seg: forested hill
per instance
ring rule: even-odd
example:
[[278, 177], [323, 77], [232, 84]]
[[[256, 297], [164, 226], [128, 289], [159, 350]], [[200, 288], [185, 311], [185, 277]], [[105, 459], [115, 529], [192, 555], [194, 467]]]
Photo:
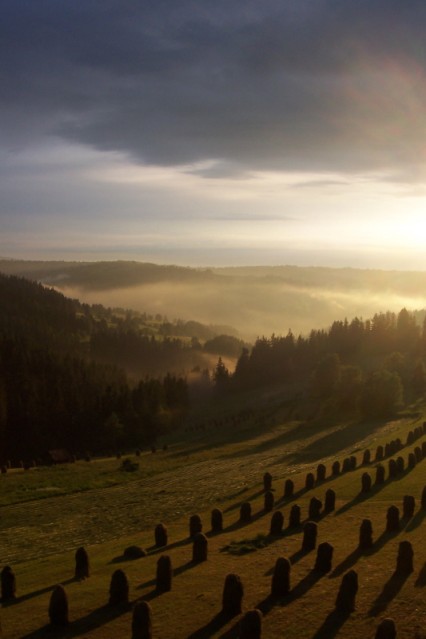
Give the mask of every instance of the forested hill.
[[257, 340], [251, 351], [245, 350], [239, 359], [232, 375], [221, 362], [217, 367], [215, 377], [218, 390], [226, 394], [276, 384], [290, 384], [300, 400], [298, 408], [299, 414], [310, 418], [321, 417], [338, 417], [380, 418], [390, 416], [403, 406], [424, 398], [426, 391], [426, 320], [420, 320], [425, 313], [415, 313], [402, 309], [398, 314], [390, 312], [375, 314], [371, 320], [335, 321], [328, 330], [314, 330], [306, 337], [296, 337], [291, 333], [284, 337], [274, 336]]
[[[104, 336], [108, 333], [107, 317], [112, 317], [112, 311], [98, 307], [94, 309], [35, 283], [13, 277], [0, 276], [0, 461], [44, 457], [49, 449], [64, 448], [71, 452], [116, 450], [119, 446], [139, 446], [153, 441], [162, 433], [178, 424], [188, 407], [188, 389], [185, 379], [168, 374], [160, 379], [144, 377], [143, 381], [134, 380], [130, 384], [124, 372], [110, 362], [103, 364], [95, 356], [97, 347], [92, 344], [100, 333]], [[114, 326], [111, 330], [112, 340], [117, 331]]]
[[[235, 358], [242, 351], [240, 341], [228, 336], [217, 336], [202, 325], [189, 323], [178, 326], [128, 311], [81, 304], [39, 284], [17, 277], [0, 275], [0, 461], [9, 458], [25, 458], [42, 455], [50, 448], [66, 448], [72, 451], [114, 449], [119, 446], [135, 446], [152, 441], [160, 434], [178, 423], [188, 406], [188, 388], [184, 377], [173, 372], [197, 363], [201, 365], [219, 353], [233, 350]], [[183, 340], [168, 336], [176, 329], [204, 335], [203, 345], [194, 335]], [[130, 370], [133, 374], [130, 382], [124, 370]]]
[[223, 276], [215, 275], [211, 269], [200, 269], [170, 265], [159, 265], [145, 262], [125, 261], [75, 262], [52, 262], [16, 260], [0, 260], [0, 272], [7, 274], [22, 276], [52, 285], [65, 285], [97, 290], [119, 288], [145, 284], [153, 284], [165, 281], [169, 282], [210, 284], [223, 279]]

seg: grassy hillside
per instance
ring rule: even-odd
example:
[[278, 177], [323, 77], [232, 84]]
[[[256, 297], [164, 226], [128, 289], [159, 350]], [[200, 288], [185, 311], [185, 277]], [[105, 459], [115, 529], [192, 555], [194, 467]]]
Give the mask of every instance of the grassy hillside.
[[[334, 637], [373, 638], [378, 621], [389, 615], [396, 620], [399, 639], [421, 638], [426, 630], [424, 523], [425, 512], [420, 509], [420, 496], [426, 481], [426, 459], [393, 479], [388, 479], [388, 458], [384, 460], [386, 482], [360, 497], [361, 474], [368, 470], [374, 479], [376, 462], [361, 467], [363, 451], [369, 447], [374, 455], [377, 446], [400, 438], [405, 447], [398, 453], [407, 462], [409, 452], [426, 441], [426, 434], [406, 447], [407, 432], [422, 425], [426, 409], [421, 406], [391, 422], [347, 424], [321, 428], [283, 420], [283, 409], [278, 406], [262, 416], [249, 413], [236, 424], [225, 423], [192, 429], [165, 451], [142, 453], [137, 471], [125, 474], [119, 470], [121, 460], [105, 459], [49, 469], [16, 470], [1, 476], [3, 501], [0, 510], [0, 548], [3, 562], [12, 565], [17, 578], [17, 600], [4, 605], [0, 614], [5, 638], [79, 637], [108, 639], [130, 636], [131, 607], [106, 608], [111, 573], [121, 567], [129, 578], [131, 603], [143, 598], [151, 603], [155, 638], [162, 639], [201, 639], [209, 637], [237, 638], [238, 616], [228, 621], [219, 615], [224, 577], [231, 572], [239, 574], [244, 584], [243, 611], [258, 606], [263, 612], [263, 638], [328, 639]], [[288, 529], [290, 507], [297, 502], [305, 522], [312, 495], [324, 502], [325, 491], [331, 487], [336, 493], [336, 509], [318, 520], [318, 544], [326, 540], [334, 546], [332, 570], [324, 576], [312, 571], [317, 551], [301, 553], [302, 528]], [[61, 582], [68, 593], [71, 623], [66, 630], [53, 631], [47, 628], [47, 609], [52, 587]], [[355, 612], [347, 616], [332, 612], [342, 575], [352, 568], [358, 572], [359, 586]], [[192, 543], [188, 536], [188, 517], [199, 512], [210, 544], [207, 563], [192, 564]], [[272, 572], [276, 559], [282, 555], [292, 561], [290, 594], [278, 600], [269, 599]], [[271, 514], [264, 511], [263, 472], [272, 473], [275, 508], [284, 514], [284, 533], [279, 537], [268, 536]], [[395, 503], [402, 513], [403, 495], [413, 495], [416, 500], [414, 517], [402, 523], [398, 533], [385, 533], [387, 507]], [[414, 547], [414, 573], [400, 579], [393, 577], [398, 543], [408, 539]], [[175, 571], [170, 593], [158, 594], [155, 589], [156, 562], [161, 554], [169, 554]], [[91, 577], [83, 582], [73, 581], [75, 549], [84, 544], [91, 559]], [[366, 553], [357, 552], [359, 526], [363, 518], [372, 519], [374, 547]], [[331, 478], [331, 464], [352, 454], [357, 458], [356, 469]], [[168, 526], [169, 545], [161, 550], [154, 547], [153, 527], [161, 520]], [[315, 471], [320, 460], [327, 466], [326, 480], [306, 491], [306, 473]], [[210, 535], [210, 512], [215, 506], [223, 510], [224, 532]], [[122, 551], [133, 543], [142, 546], [149, 554], [143, 558], [126, 562]], [[251, 502], [253, 519], [248, 525], [239, 523], [239, 508], [243, 501]], [[292, 499], [283, 499], [284, 480], [293, 479], [296, 493]]]

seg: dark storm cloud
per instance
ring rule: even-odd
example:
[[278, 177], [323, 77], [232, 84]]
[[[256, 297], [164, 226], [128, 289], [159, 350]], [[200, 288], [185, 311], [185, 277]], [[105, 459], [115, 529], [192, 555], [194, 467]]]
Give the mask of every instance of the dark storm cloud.
[[[423, 44], [426, 24], [426, 3], [413, 0], [236, 0], [143, 0], [4, 0], [0, 30], [2, 68], [0, 78], [2, 137], [7, 147], [14, 149], [51, 134], [101, 149], [124, 151], [140, 162], [164, 165], [186, 164], [209, 159], [218, 161], [211, 169], [199, 169], [201, 175], [212, 177], [249, 170], [275, 169], [324, 170], [392, 169], [417, 163], [425, 143], [424, 135], [415, 126], [424, 114], [426, 49]], [[392, 90], [394, 76], [402, 85]], [[402, 88], [409, 88], [410, 95], [404, 96]]]

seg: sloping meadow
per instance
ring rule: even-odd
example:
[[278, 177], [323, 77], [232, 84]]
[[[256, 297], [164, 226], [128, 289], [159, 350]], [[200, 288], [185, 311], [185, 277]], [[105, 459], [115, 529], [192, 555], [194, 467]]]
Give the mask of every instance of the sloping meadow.
[[[343, 443], [341, 427], [305, 432], [296, 424], [277, 425], [268, 432], [252, 428], [249, 442], [234, 436], [225, 445], [212, 445], [206, 432], [157, 452], [145, 451], [138, 458], [139, 468], [133, 473], [119, 475], [120, 459], [104, 459], [75, 463], [66, 468], [15, 470], [1, 476], [2, 490], [11, 490], [19, 482], [36, 482], [44, 472], [54, 487], [56, 473], [85, 473], [85, 487], [63, 489], [59, 495], [25, 501], [22, 495], [0, 509], [0, 540], [4, 565], [9, 564], [17, 586], [14, 595], [3, 592], [1, 619], [4, 636], [11, 639], [53, 637], [145, 637], [144, 630], [132, 628], [133, 609], [139, 601], [148, 602], [152, 618], [152, 637], [164, 639], [259, 636], [245, 633], [243, 619], [248, 610], [259, 609], [261, 616], [250, 618], [251, 633], [260, 619], [262, 638], [318, 639], [375, 637], [377, 625], [386, 617], [394, 619], [400, 639], [422, 638], [426, 630], [426, 554], [424, 546], [426, 466], [424, 418], [421, 414], [381, 425], [359, 442], [353, 436], [323, 459], [320, 442], [336, 433], [336, 440]], [[68, 624], [51, 624], [48, 612], [55, 585], [62, 584], [68, 603]], [[129, 589], [122, 601], [111, 600], [111, 578], [115, 571], [123, 572]], [[90, 562], [89, 578], [76, 578], [75, 552], [84, 546]], [[229, 574], [238, 576], [242, 595], [235, 605], [232, 593], [224, 595], [225, 580]], [[167, 588], [158, 572], [158, 559], [166, 557], [171, 573]], [[358, 588], [353, 592], [340, 591], [346, 574], [355, 573]], [[359, 531], [364, 520], [370, 520], [370, 539], [361, 543]], [[167, 538], [156, 538], [155, 527], [162, 521]], [[412, 567], [403, 556], [412, 549]], [[318, 453], [314, 463], [312, 452], [317, 443]], [[115, 478], [108, 486], [105, 475]], [[2, 583], [8, 578], [3, 569]]]

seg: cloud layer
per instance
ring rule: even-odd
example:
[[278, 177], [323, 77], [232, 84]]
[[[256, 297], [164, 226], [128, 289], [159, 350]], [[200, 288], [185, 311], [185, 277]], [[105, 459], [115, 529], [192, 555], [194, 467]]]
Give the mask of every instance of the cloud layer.
[[382, 172], [403, 180], [423, 180], [426, 158], [425, 3], [414, 0], [267, 0], [263, 2], [251, 0], [146, 0], [140, 3], [135, 0], [3, 0], [0, 33], [2, 66], [1, 79], [1, 133], [7, 149], [21, 149], [52, 136], [106, 151], [118, 151], [145, 165], [188, 165], [209, 160], [216, 161], [201, 174], [213, 177], [265, 170], [364, 172]]

